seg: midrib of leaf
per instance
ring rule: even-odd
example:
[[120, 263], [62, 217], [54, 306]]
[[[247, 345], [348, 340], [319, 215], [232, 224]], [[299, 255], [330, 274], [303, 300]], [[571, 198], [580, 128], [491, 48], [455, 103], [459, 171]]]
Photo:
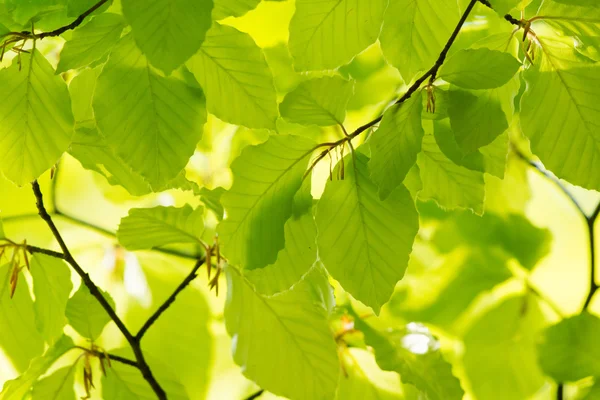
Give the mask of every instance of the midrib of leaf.
[[[267, 120], [271, 120], [271, 117], [269, 117], [267, 110], [265, 110], [261, 104], [257, 102], [255, 97], [247, 91], [246, 87], [247, 85], [241, 83], [230, 73], [228, 69], [223, 66], [219, 61], [208, 54], [204, 49], [205, 48], [201, 46], [200, 51], [210, 60], [221, 70], [227, 75], [235, 82], [236, 82], [238, 87], [246, 94], [259, 109], [263, 111], [263, 116], [267, 118]], [[260, 50], [260, 51], [262, 55], [262, 50]], [[223, 47], [222, 45], [218, 47]]]
[[[29, 95], [31, 84], [31, 77], [34, 60], [35, 53], [36, 49], [34, 40], [34, 46], [31, 52], [29, 65], [27, 77], [27, 83], [25, 95], [26, 103], [26, 116], [25, 120], [26, 126], [26, 132], [24, 136], [24, 142], [23, 147], [24, 151], [28, 151], [27, 141], [29, 135], [31, 131], [29, 119], [30, 109], [30, 102]], [[25, 167], [25, 157], [21, 157], [21, 161], [19, 170], [21, 171], [20, 178], [22, 179], [23, 172]]]
[[[309, 365], [313, 366], [314, 365], [302, 349], [302, 347], [298, 341], [293, 333], [285, 324], [280, 317], [265, 299], [267, 296], [263, 296], [256, 292], [252, 283], [247, 280], [235, 267], [231, 267], [239, 276], [243, 284], [247, 285], [252, 291], [256, 297], [260, 299], [260, 300], [266, 307], [275, 317], [276, 320], [290, 337], [296, 346], [302, 356]], [[283, 292], [268, 297], [271, 298], [275, 298], [287, 292]]]
[[325, 16], [319, 23], [313, 31], [306, 43], [303, 53], [305, 56], [311, 43], [315, 36], [317, 31], [322, 27], [325, 22], [337, 8], [341, 3], [341, 2], [346, 0], [338, 0], [337, 4], [334, 5]]
[[54, 395], [52, 398], [52, 400], [58, 399], [57, 398], [61, 391], [64, 387], [68, 380], [68, 378], [71, 373], [76, 366], [77, 364], [77, 362], [76, 362], [69, 368], [68, 372], [63, 379], [59, 386], [54, 393]]
[[[552, 57], [545, 47], [541, 38], [538, 38], [538, 42], [540, 43], [540, 47], [552, 65], [569, 96], [581, 120], [585, 126], [588, 132], [592, 132], [592, 129], [588, 126], [588, 122], [581, 113], [580, 107], [574, 96], [561, 73], [560, 69], [556, 65]], [[592, 137], [595, 146], [597, 151], [600, 152], [600, 144], [596, 138]], [[572, 140], [571, 145], [574, 144]], [[555, 145], [556, 146], [558, 142], [556, 142]]]

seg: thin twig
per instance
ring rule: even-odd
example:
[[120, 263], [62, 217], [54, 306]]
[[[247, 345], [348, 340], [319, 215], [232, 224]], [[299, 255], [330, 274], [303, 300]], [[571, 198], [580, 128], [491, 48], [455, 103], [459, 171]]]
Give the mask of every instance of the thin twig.
[[138, 368], [138, 364], [133, 360], [123, 357], [109, 353], [105, 353], [100, 351], [94, 350], [89, 349], [82, 346], [74, 346], [77, 348], [83, 350], [88, 353], [90, 353], [97, 357], [102, 358], [108, 357], [109, 359], [128, 365]]
[[564, 386], [562, 383], [558, 383], [557, 386], [556, 399], [559, 400], [563, 400], [564, 398]]
[[64, 256], [64, 260], [69, 263], [80, 277], [83, 283], [113, 321], [130, 345], [137, 361], [137, 365], [141, 372], [144, 378], [152, 388], [158, 398], [162, 400], [167, 398], [166, 394], [154, 376], [144, 357], [140, 344], [128, 329], [99, 289], [90, 277], [77, 262], [74, 258], [44, 205], [43, 196], [39, 184], [37, 180], [32, 182], [32, 187], [36, 200], [36, 204], [40, 216], [46, 223], [52, 232], [62, 251]]
[[147, 331], [158, 319], [172, 304], [176, 299], [177, 295], [185, 289], [197, 276], [197, 272], [204, 263], [204, 259], [198, 259], [198, 260], [191, 271], [188, 275], [174, 291], [169, 297], [156, 311], [144, 324], [135, 337], [137, 341], [141, 341], [142, 338]]
[[590, 270], [588, 295], [587, 296], [583, 306], [582, 311], [588, 309], [595, 294], [599, 287], [596, 282], [595, 239], [594, 226], [600, 212], [600, 204], [599, 202], [594, 211], [590, 216], [586, 217], [588, 229], [589, 244], [590, 262]]
[[249, 396], [243, 399], [246, 400], [253, 400], [259, 397], [264, 393], [264, 389], [259, 389], [259, 390]]

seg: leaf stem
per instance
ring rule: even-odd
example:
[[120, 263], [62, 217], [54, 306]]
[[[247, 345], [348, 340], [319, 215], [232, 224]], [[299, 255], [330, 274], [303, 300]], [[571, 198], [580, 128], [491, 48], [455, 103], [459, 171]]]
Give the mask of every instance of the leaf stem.
[[245, 400], [254, 400], [261, 396], [264, 392], [264, 389], [259, 389], [254, 393], [244, 399]]
[[139, 342], [128, 329], [99, 289], [90, 277], [77, 262], [71, 254], [69, 249], [45, 207], [41, 190], [37, 180], [32, 182], [32, 187], [36, 200], [36, 204], [40, 217], [45, 221], [59, 245], [62, 251], [64, 260], [69, 263], [82, 280], [84, 284], [113, 321], [125, 338], [131, 347], [137, 361], [137, 365], [143, 376], [159, 399], [166, 400], [166, 394], [158, 382], [153, 375], [151, 370], [145, 359]]

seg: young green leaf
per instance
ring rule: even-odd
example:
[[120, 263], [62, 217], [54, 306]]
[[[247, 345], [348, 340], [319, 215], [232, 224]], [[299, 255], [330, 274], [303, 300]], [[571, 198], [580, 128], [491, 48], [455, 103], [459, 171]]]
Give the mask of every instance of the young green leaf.
[[[81, 335], [93, 341], [99, 337], [107, 324], [112, 320], [94, 296], [92, 296], [88, 288], [83, 283], [72, 297], [68, 300], [66, 310], [66, 316], [71, 326]], [[101, 294], [106, 298], [110, 305], [114, 308], [114, 302], [108, 293], [100, 290]]]
[[242, 367], [244, 375], [256, 382], [262, 388], [276, 395], [297, 399], [332, 399], [335, 393], [339, 374], [339, 365], [336, 344], [328, 323], [326, 306], [320, 298], [326, 294], [315, 292], [315, 288], [308, 283], [309, 276], [289, 290], [275, 296], [267, 297], [257, 293], [251, 284], [232, 266], [226, 269], [228, 284], [227, 302], [225, 308], [225, 320], [228, 332], [232, 336], [234, 345], [232, 349], [235, 362]]
[[70, 144], [73, 133], [74, 124], [69, 95], [66, 84], [59, 76], [55, 76], [52, 66], [38, 50], [33, 49], [31, 54], [23, 54], [19, 57], [15, 57], [11, 67], [0, 71], [0, 87], [2, 87], [3, 99], [0, 103], [0, 169], [4, 176], [20, 186], [37, 179], [40, 175], [55, 164]]
[[188, 60], [200, 48], [211, 25], [212, 0], [199, 1], [195, 0], [122, 0], [122, 10], [125, 17], [131, 26], [136, 43], [152, 65], [163, 71], [168, 75]]
[[399, 105], [394, 105], [387, 110], [379, 127], [369, 142], [372, 154], [369, 164], [372, 178], [379, 188], [380, 197], [384, 199], [397, 187], [402, 184], [408, 172], [416, 162], [418, 154], [421, 150], [421, 144], [424, 132], [421, 121], [422, 103], [420, 96], [414, 96]]
[[122, 31], [125, 26], [125, 22], [121, 16], [116, 14], [105, 13], [95, 17], [87, 24], [77, 29], [73, 33], [73, 37], [65, 43], [60, 55], [60, 59], [56, 73], [61, 73], [70, 70], [87, 66], [107, 55], [119, 39]]
[[[19, 277], [14, 295], [10, 297], [9, 281], [11, 270], [11, 265], [0, 266], [0, 327], [3, 327], [0, 336], [0, 347], [3, 351], [4, 356], [11, 362], [17, 372], [22, 372], [27, 369], [32, 359], [42, 354], [44, 347], [44, 339], [37, 330], [33, 301], [29, 293], [29, 289], [24, 276]], [[0, 399], [4, 400], [1, 394]]]
[[265, 128], [274, 129], [276, 120], [278, 115], [276, 97], [272, 74], [266, 62], [262, 51], [248, 34], [239, 31], [231, 27], [214, 23], [212, 27], [208, 32], [204, 43], [196, 55], [189, 60], [187, 66], [194, 75], [207, 95], [207, 105], [209, 111], [224, 121], [253, 128]]
[[[67, 5], [67, 15], [70, 17], [77, 17], [85, 12], [91, 8], [98, 3], [98, 0], [66, 0]], [[106, 4], [102, 6], [92, 15], [100, 13], [106, 10], [113, 2], [113, 0], [108, 0]], [[64, 4], [65, 0], [61, 0]]]
[[563, 320], [557, 324], [547, 328], [542, 335], [542, 340], [538, 348], [540, 365], [543, 371], [557, 382], [577, 381], [590, 376], [600, 377], [600, 364], [596, 361], [600, 356], [600, 350], [597, 345], [597, 339], [600, 334], [600, 318], [585, 312]]
[[63, 329], [67, 322], [65, 315], [66, 306], [71, 292], [72, 286], [70, 269], [62, 260], [41, 254], [36, 254], [30, 262], [31, 267], [30, 271], [33, 279], [35, 300], [34, 307], [36, 318], [36, 323], [38, 330], [49, 343], [53, 343], [56, 339], [62, 335]]
[[346, 107], [349, 100], [353, 93], [353, 82], [345, 80], [337, 76], [325, 77], [311, 79], [303, 82], [295, 89], [287, 94], [280, 106], [280, 110], [281, 116], [291, 122], [307, 125], [329, 126], [343, 124], [346, 113]]
[[93, 101], [93, 107], [98, 127], [115, 153], [150, 183], [153, 189], [158, 190], [174, 178], [183, 169], [194, 152], [196, 145], [202, 134], [202, 127], [206, 120], [205, 101], [203, 93], [199, 88], [190, 86], [175, 77], [164, 77], [150, 66], [145, 58], [136, 47], [132, 37], [128, 35], [122, 39], [112, 52], [97, 81]]
[[130, 210], [129, 215], [122, 219], [117, 232], [117, 236], [120, 244], [130, 250], [148, 249], [175, 243], [188, 243], [201, 244], [202, 236], [204, 229], [203, 208], [199, 207], [194, 210], [191, 206], [187, 205], [181, 208], [172, 207], [136, 208]]
[[418, 230], [418, 216], [412, 199], [407, 189], [402, 185], [398, 187], [383, 201], [377, 196], [377, 186], [370, 180], [366, 156], [357, 152], [346, 158], [345, 179], [329, 181], [317, 206], [316, 217], [319, 255], [328, 271], [354, 297], [372, 308], [378, 314], [382, 305], [388, 301], [396, 284], [404, 275], [415, 236]]
[[490, 4], [491, 4], [493, 9], [497, 12], [498, 15], [503, 16], [524, 1], [522, 0], [489, 0]]
[[500, 103], [492, 91], [471, 92], [459, 89], [454, 89], [449, 91], [449, 100], [448, 113], [450, 118], [450, 122], [457, 144], [467, 153], [473, 152], [483, 146], [490, 144], [494, 139], [505, 131], [508, 127], [506, 116], [502, 108]]
[[223, 187], [218, 187], [212, 190], [202, 186], [196, 194], [200, 196], [200, 199], [207, 209], [213, 211], [219, 221], [223, 220], [224, 213], [224, 209], [221, 200], [222, 196], [226, 191]]
[[539, 332], [546, 324], [545, 318], [536, 298], [529, 296], [514, 296], [505, 299], [482, 314], [480, 318], [474, 322], [464, 336], [464, 353], [463, 364], [472, 392], [476, 398], [487, 399], [524, 399], [529, 398], [539, 391], [546, 381], [538, 365], [535, 347]]
[[0, 400], [14, 400], [23, 399], [26, 394], [28, 394], [35, 382], [65, 353], [74, 348], [74, 343], [68, 336], [64, 335], [55, 342], [43, 355], [32, 360], [27, 370], [22, 375], [15, 379], [6, 382], [0, 395]]
[[451, 34], [459, 18], [459, 9], [456, 1], [425, 0], [420, 1], [408, 0], [391, 1], [386, 13], [380, 40], [383, 52], [387, 60], [394, 66], [399, 69], [401, 75], [406, 82], [410, 82], [418, 72], [428, 69], [433, 65]]
[[485, 194], [483, 173], [475, 171], [456, 165], [443, 154], [436, 143], [433, 135], [425, 135], [423, 138], [422, 151], [418, 156], [417, 163], [420, 169], [423, 186], [423, 190], [419, 192], [419, 198], [424, 200], [431, 199], [436, 201], [441, 207], [449, 209], [462, 208], [471, 209], [477, 214], [483, 214], [483, 203]]
[[229, 16], [238, 17], [242, 16], [249, 11], [254, 9], [260, 2], [260, 0], [214, 0], [214, 7], [212, 11], [212, 18], [216, 21], [221, 20]]
[[538, 35], [541, 48], [537, 53], [535, 64], [526, 70], [524, 76], [528, 86], [521, 100], [521, 126], [524, 134], [530, 138], [532, 151], [540, 158], [544, 165], [559, 177], [569, 180], [573, 184], [596, 190], [600, 189], [600, 142], [597, 134], [600, 105], [600, 91], [591, 89], [600, 86], [600, 65], [580, 55], [573, 47], [572, 40]]
[[290, 32], [289, 47], [296, 69], [303, 71], [334, 69], [349, 62], [359, 53], [375, 42], [378, 38], [387, 4], [387, 0], [328, 0], [317, 2], [310, 0], [297, 0], [296, 5], [296, 10], [290, 25]]
[[507, 53], [485, 48], [479, 48], [475, 49], [465, 49], [456, 53], [445, 62], [439, 72], [439, 77], [450, 83], [466, 89], [490, 89], [502, 86], [508, 82], [517, 72], [521, 65], [514, 57]]
[[292, 214], [292, 205], [294, 196], [300, 187], [304, 173], [314, 146], [314, 142], [299, 136], [278, 135], [270, 137], [268, 141], [260, 145], [246, 148], [231, 166], [234, 177], [233, 185], [221, 198], [227, 217], [219, 224], [218, 233], [226, 256], [231, 263], [246, 269], [262, 268], [276, 261], [277, 254], [284, 246], [284, 224]]
[[31, 400], [74, 400], [77, 398], [75, 392], [74, 386], [75, 370], [74, 366], [67, 366], [69, 367], [64, 367], [54, 372], [50, 375], [40, 380], [33, 385], [31, 395]]

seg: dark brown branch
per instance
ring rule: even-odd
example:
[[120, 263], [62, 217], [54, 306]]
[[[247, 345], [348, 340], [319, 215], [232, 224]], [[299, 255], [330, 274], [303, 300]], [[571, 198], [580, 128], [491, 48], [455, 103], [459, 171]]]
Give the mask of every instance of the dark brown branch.
[[44, 254], [55, 258], [59, 258], [64, 260], [65, 258], [64, 254], [59, 252], [34, 246], [27, 245], [26, 248], [29, 253], [34, 254], [38, 253], [40, 254]]
[[264, 392], [264, 389], [259, 389], [259, 390], [247, 397], [243, 400], [254, 400], [261, 396]]
[[138, 368], [138, 364], [134, 361], [130, 359], [116, 355], [95, 350], [91, 350], [82, 346], [76, 346], [76, 348], [83, 350], [88, 353], [90, 353], [97, 357], [101, 358], [105, 358], [107, 357], [111, 360], [119, 362], [123, 364], [129, 365], [133, 367]]
[[136, 341], [141, 341], [142, 338], [147, 331], [169, 307], [173, 304], [176, 299], [177, 295], [185, 289], [197, 276], [197, 272], [204, 263], [205, 259], [198, 259], [198, 260], [191, 271], [188, 275], [174, 291], [169, 297], [144, 324], [135, 337]]
[[595, 294], [599, 287], [596, 281], [596, 266], [595, 243], [595, 239], [594, 226], [600, 212], [600, 202], [596, 207], [593, 213], [588, 217], [586, 217], [588, 229], [589, 244], [590, 262], [590, 268], [589, 285], [588, 294], [584, 303], [582, 311], [588, 309]]
[[36, 198], [36, 205], [40, 216], [46, 223], [52, 232], [60, 247], [63, 253], [65, 261], [71, 265], [71, 266], [81, 278], [83, 283], [103, 308], [115, 324], [130, 345], [137, 361], [137, 365], [141, 372], [144, 378], [152, 388], [159, 399], [167, 399], [166, 394], [158, 382], [154, 377], [150, 368], [143, 355], [140, 344], [128, 329], [88, 274], [83, 269], [75, 260], [48, 212], [44, 205], [43, 196], [37, 180], [31, 183], [33, 191]]

